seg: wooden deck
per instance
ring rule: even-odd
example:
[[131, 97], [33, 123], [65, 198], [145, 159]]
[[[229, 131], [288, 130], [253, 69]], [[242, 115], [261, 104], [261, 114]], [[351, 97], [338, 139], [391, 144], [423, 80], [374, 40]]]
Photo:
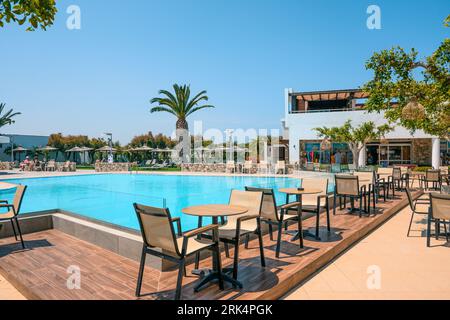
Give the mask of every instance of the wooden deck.
[[[23, 250], [12, 238], [0, 240], [0, 273], [9, 281], [28, 299], [135, 299], [134, 293], [139, 263], [75, 238], [56, 230], [48, 231], [25, 235], [27, 249]], [[275, 258], [275, 241], [271, 241], [267, 234], [264, 238], [266, 265], [265, 269], [260, 266], [258, 240], [249, 241], [249, 249], [240, 249], [239, 279], [243, 284], [243, 289], [239, 290], [226, 285], [225, 290], [221, 292], [214, 283], [197, 293], [192, 291], [198, 277], [191, 274], [192, 265], [188, 265], [188, 276], [183, 278], [183, 299], [277, 299], [310, 276], [356, 242], [387, 220], [407, 204], [406, 195], [397, 192], [397, 199], [378, 203], [379, 213], [375, 216], [360, 218], [356, 215], [350, 215], [345, 211], [338, 211], [336, 216], [331, 215], [332, 232], [330, 237], [325, 228], [321, 229], [322, 242], [305, 237], [305, 248], [300, 250], [298, 242], [290, 242], [291, 236], [284, 234], [280, 259]], [[162, 272], [146, 267], [142, 290], [145, 295], [142, 299], [173, 299], [177, 270]], [[70, 275], [66, 270], [71, 266], [79, 266], [81, 273], [81, 289], [67, 289], [67, 280]], [[233, 260], [222, 254], [223, 266], [231, 266]], [[304, 228], [313, 227], [315, 218], [304, 221]], [[210, 259], [202, 260], [201, 267], [210, 267]], [[326, 226], [324, 213], [321, 219], [321, 226]], [[295, 224], [289, 228], [295, 229]]]

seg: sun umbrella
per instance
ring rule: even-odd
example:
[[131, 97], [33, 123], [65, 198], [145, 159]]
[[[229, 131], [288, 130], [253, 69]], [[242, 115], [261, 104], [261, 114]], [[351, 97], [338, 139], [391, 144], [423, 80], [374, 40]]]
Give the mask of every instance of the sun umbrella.
[[45, 147], [37, 149], [37, 151], [46, 152], [56, 151], [60, 149], [54, 147], [48, 146]]
[[66, 150], [67, 153], [74, 152], [80, 152], [81, 150], [81, 148], [77, 146], [74, 147], [68, 150]]
[[153, 149], [147, 146], [143, 146], [139, 147], [132, 149], [137, 152], [142, 152], [153, 151]]
[[111, 147], [111, 148], [108, 146], [104, 146], [100, 148], [95, 151], [104, 152], [117, 152], [117, 149]]
[[21, 159], [20, 158], [20, 153], [25, 152], [25, 153], [29, 150], [25, 148], [24, 148], [21, 146], [19, 146], [12, 150], [14, 154], [15, 153], [19, 153], [19, 163]]

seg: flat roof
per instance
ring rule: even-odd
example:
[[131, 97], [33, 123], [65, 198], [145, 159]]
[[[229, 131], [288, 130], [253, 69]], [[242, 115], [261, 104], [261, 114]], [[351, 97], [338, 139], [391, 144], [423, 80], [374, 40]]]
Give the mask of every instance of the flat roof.
[[291, 93], [291, 96], [296, 96], [297, 100], [312, 101], [323, 101], [338, 100], [357, 99], [361, 99], [368, 98], [369, 95], [360, 89], [343, 89], [341, 90], [331, 90], [319, 91], [301, 92], [297, 92]]

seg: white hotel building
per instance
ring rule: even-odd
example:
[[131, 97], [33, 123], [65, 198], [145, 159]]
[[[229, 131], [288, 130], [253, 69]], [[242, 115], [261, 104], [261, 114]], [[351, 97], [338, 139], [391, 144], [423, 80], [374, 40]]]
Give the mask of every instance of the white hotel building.
[[[377, 126], [386, 123], [383, 113], [369, 113], [364, 110], [364, 101], [367, 97], [365, 93], [358, 89], [305, 92], [295, 92], [291, 89], [285, 89], [285, 117], [282, 121], [283, 131], [283, 139], [289, 147], [289, 152], [286, 156], [290, 163], [299, 163], [303, 165], [308, 162], [328, 164], [333, 163], [354, 163], [346, 144], [333, 143], [330, 151], [320, 151], [320, 140], [314, 128], [325, 126], [330, 127], [341, 126], [349, 119], [355, 127], [364, 122], [373, 121]], [[418, 131], [413, 135], [403, 127], [396, 127], [393, 131], [386, 135], [385, 139], [370, 142], [357, 160], [360, 165], [409, 165], [432, 166], [436, 168], [443, 162], [448, 161], [449, 143], [438, 138]]]

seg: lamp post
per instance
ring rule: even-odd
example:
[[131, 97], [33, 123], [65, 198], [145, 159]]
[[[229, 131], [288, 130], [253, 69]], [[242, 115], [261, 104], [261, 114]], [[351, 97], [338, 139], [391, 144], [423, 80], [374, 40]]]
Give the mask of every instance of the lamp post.
[[105, 134], [108, 138], [109, 153], [108, 154], [108, 163], [113, 163], [113, 159], [112, 146], [112, 133], [105, 133]]

